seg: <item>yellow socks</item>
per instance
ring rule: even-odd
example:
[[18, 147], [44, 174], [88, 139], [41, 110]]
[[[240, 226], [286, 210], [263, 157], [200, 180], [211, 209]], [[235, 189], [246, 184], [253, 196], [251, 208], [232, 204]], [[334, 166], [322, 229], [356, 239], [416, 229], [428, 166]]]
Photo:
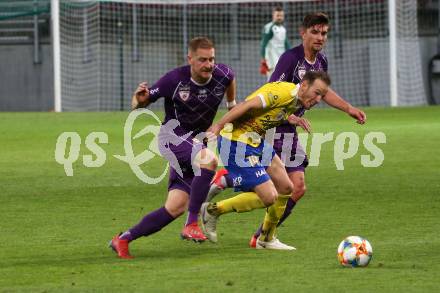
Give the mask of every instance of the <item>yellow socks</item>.
[[264, 204], [255, 192], [245, 192], [233, 197], [228, 199], [223, 200], [214, 204], [210, 204], [208, 207], [208, 213], [215, 215], [219, 215], [231, 212], [239, 212], [237, 213], [246, 212], [260, 208], [265, 208]]
[[264, 220], [260, 237], [261, 241], [270, 241], [273, 239], [276, 229], [278, 223], [283, 214], [288, 200], [291, 195], [279, 195], [278, 198], [274, 204], [267, 208], [266, 213]]
[[[247, 212], [256, 209], [265, 208], [264, 204], [255, 192], [244, 192], [236, 196], [213, 204], [211, 203], [208, 207], [208, 212], [213, 215], [217, 216], [232, 212], [239, 212], [237, 213]], [[267, 242], [272, 240], [276, 231], [276, 227], [285, 210], [290, 194], [288, 195], [279, 195], [275, 203], [266, 209], [266, 213], [263, 224], [260, 239]]]

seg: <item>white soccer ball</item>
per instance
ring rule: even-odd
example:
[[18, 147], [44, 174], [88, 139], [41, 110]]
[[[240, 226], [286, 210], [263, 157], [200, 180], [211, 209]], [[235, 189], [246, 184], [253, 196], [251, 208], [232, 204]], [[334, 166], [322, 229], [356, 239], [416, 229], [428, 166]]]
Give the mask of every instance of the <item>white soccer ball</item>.
[[338, 259], [341, 265], [348, 267], [364, 267], [368, 265], [372, 257], [373, 252], [372, 247], [369, 242], [365, 239], [359, 236], [349, 236], [342, 241], [339, 245], [338, 250]]

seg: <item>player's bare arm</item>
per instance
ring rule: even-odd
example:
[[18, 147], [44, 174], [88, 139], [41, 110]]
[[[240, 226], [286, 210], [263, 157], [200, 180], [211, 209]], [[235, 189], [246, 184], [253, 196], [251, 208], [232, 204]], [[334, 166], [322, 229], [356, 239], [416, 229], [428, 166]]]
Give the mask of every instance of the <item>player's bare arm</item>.
[[215, 135], [218, 135], [225, 125], [225, 124], [230, 123], [238, 119], [251, 110], [256, 109], [260, 109], [264, 107], [261, 100], [258, 96], [237, 105], [223, 116], [219, 121], [211, 126], [211, 127], [207, 130]]
[[367, 118], [365, 113], [361, 110], [353, 106], [346, 101], [330, 88], [329, 88], [327, 93], [323, 98], [324, 101], [329, 105], [346, 113], [353, 118], [360, 124], [364, 124], [365, 123]]
[[311, 127], [310, 123], [307, 119], [300, 117], [297, 116], [293, 114], [287, 118], [288, 123], [292, 125], [299, 126], [307, 132], [310, 133], [311, 131]]
[[132, 110], [145, 107], [149, 105], [150, 104], [149, 97], [149, 91], [147, 82], [143, 82], [139, 84], [132, 97]]
[[236, 82], [234, 78], [231, 83], [227, 89], [226, 90], [226, 96], [227, 102], [226, 102], [228, 110], [231, 110], [236, 104]]

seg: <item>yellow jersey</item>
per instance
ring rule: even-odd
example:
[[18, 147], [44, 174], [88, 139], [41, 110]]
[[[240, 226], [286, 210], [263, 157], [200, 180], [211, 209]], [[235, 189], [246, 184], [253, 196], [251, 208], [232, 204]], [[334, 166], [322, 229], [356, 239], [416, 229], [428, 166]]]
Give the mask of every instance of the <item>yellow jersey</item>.
[[287, 117], [297, 111], [301, 106], [297, 96], [299, 85], [287, 82], [272, 82], [264, 85], [258, 89], [245, 99], [248, 100], [255, 98], [260, 98], [264, 108], [250, 111], [232, 123], [228, 123], [219, 134], [229, 139], [235, 141], [239, 141], [250, 145], [256, 147], [260, 144], [262, 137], [265, 135], [266, 131], [279, 125], [286, 121]]

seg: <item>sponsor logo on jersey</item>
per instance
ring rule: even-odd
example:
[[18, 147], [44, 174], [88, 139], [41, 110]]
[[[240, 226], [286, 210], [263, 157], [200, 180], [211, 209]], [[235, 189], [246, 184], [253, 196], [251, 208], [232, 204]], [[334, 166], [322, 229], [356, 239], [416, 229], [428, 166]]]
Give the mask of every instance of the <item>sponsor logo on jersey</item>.
[[157, 93], [158, 91], [159, 93], [159, 88], [155, 88], [153, 89], [152, 89], [149, 91], [150, 95], [153, 95]]
[[285, 73], [282, 73], [278, 80], [279, 81], [283, 81], [285, 78]]
[[219, 97], [223, 97], [224, 93], [225, 92], [223, 87], [221, 86], [216, 86], [213, 91], [214, 95], [215, 95]]
[[205, 89], [200, 89], [198, 93], [197, 98], [202, 99], [206, 99], [207, 97], [207, 90]]
[[241, 176], [233, 178], [233, 185], [234, 187], [239, 186], [241, 185], [242, 181], [242, 177]]
[[255, 172], [256, 177], [258, 178], [266, 174], [266, 172], [263, 168], [262, 170], [257, 170], [259, 171]]

